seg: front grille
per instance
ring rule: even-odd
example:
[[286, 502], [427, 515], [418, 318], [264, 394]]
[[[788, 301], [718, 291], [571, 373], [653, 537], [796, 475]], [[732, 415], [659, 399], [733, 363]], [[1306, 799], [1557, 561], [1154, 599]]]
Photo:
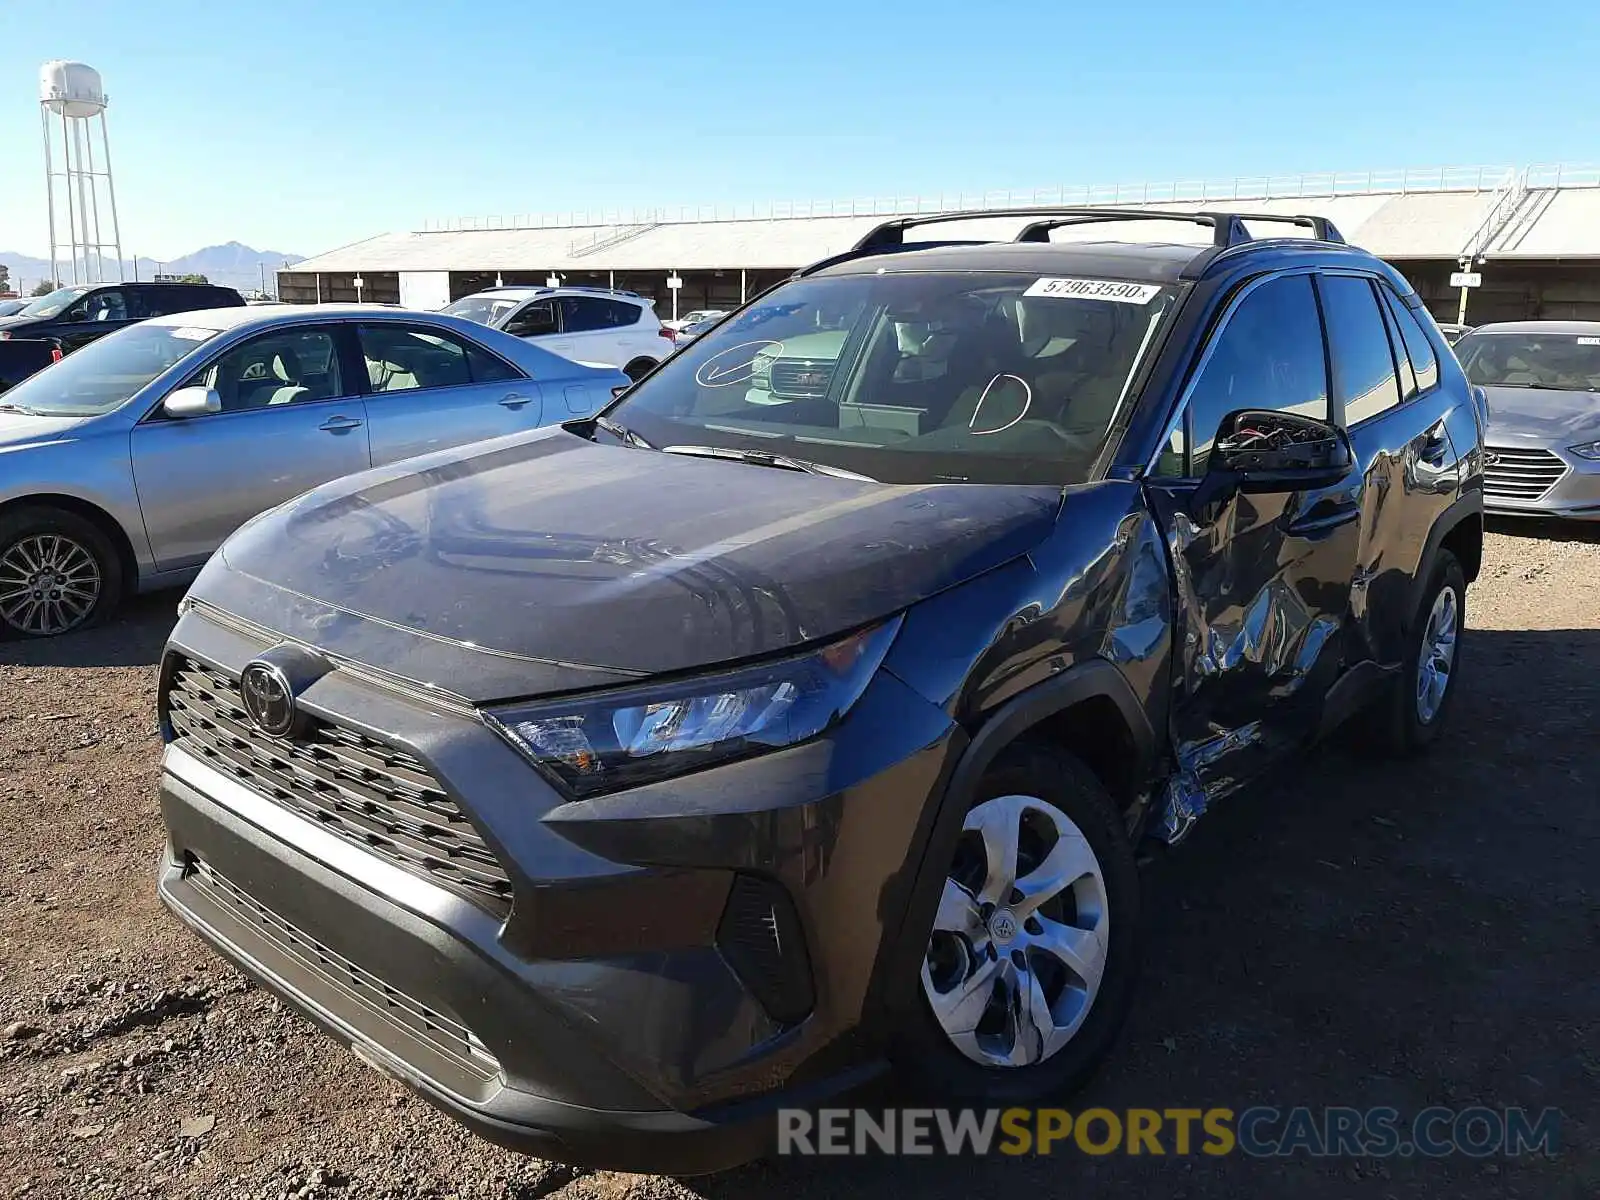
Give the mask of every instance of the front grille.
[[835, 363], [830, 360], [777, 359], [770, 367], [770, 390], [773, 395], [791, 398], [818, 398], [826, 396], [834, 373]]
[[1490, 446], [1486, 449], [1485, 497], [1530, 502], [1542, 499], [1567, 472], [1568, 466], [1558, 455], [1546, 449], [1521, 449]]
[[368, 1012], [404, 1030], [481, 1085], [500, 1077], [500, 1064], [467, 1027], [449, 1015], [428, 1007], [323, 945], [201, 861], [193, 861], [188, 879], [195, 889], [253, 929], [262, 940], [325, 985], [330, 986]]
[[241, 706], [237, 679], [185, 658], [177, 658], [172, 664], [165, 711], [176, 743], [266, 798], [318, 823], [322, 828], [410, 872], [457, 893], [502, 917], [510, 912], [512, 891], [507, 873], [470, 822], [419, 760], [386, 744], [337, 725], [315, 721], [295, 740], [269, 736], [255, 727]]

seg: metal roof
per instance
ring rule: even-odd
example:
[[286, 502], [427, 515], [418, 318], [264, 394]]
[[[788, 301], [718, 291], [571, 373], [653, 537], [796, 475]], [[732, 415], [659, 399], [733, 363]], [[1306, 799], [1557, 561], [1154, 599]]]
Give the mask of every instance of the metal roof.
[[[1519, 171], [1505, 168], [1451, 168], [1360, 177], [1300, 176], [1298, 187], [1275, 180], [1234, 182], [1230, 197], [1221, 185], [1132, 185], [1115, 191], [1121, 207], [1187, 211], [1247, 207], [1264, 213], [1316, 215], [1330, 219], [1350, 242], [1386, 259], [1456, 259], [1471, 252], [1490, 258], [1600, 258], [1600, 169], [1530, 167]], [[285, 274], [378, 271], [540, 271], [579, 272], [794, 268], [842, 252], [890, 215], [974, 206], [970, 197], [917, 197], [913, 207], [865, 202], [851, 215], [844, 204], [769, 206], [766, 215], [706, 219], [654, 219], [657, 213], [613, 213], [592, 224], [546, 223], [560, 218], [513, 219], [508, 226], [437, 229], [384, 234], [307, 259]], [[1205, 244], [1206, 231], [1183, 224], [1150, 223], [1118, 232], [1121, 241]], [[1106, 203], [1064, 188], [1044, 193], [989, 193], [976, 207], [999, 208], [1021, 203]], [[1023, 224], [1018, 219], [984, 218], [941, 230], [941, 237], [1010, 240]], [[1104, 231], [1056, 230], [1055, 241], [1104, 240]]]

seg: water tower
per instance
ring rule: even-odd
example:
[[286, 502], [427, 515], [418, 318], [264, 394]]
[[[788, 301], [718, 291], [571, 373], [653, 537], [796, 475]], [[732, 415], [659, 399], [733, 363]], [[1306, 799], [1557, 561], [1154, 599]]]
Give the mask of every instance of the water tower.
[[[40, 70], [40, 105], [45, 154], [52, 268], [58, 280], [66, 281], [58, 247], [67, 251], [72, 283], [107, 282], [106, 251], [111, 251], [117, 281], [124, 277], [105, 114], [107, 102], [99, 72], [84, 63], [58, 60], [45, 63]], [[102, 215], [109, 219], [110, 241], [102, 235]], [[58, 236], [64, 227], [65, 241]], [[97, 162], [96, 133], [99, 141]]]

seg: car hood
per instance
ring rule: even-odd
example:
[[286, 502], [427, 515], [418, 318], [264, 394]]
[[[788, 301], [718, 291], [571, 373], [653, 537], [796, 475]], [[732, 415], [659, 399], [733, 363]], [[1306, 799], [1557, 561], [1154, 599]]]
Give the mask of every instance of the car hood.
[[1055, 486], [888, 485], [595, 444], [558, 428], [427, 456], [327, 485], [253, 521], [227, 542], [193, 587], [190, 597], [330, 653], [475, 701], [552, 693], [777, 653], [869, 623], [1028, 552], [1052, 528], [1063, 494]]
[[1600, 393], [1585, 391], [1563, 391], [1505, 386], [1485, 386], [1489, 412], [1488, 440], [1510, 439], [1515, 441], [1566, 446], [1600, 439]]
[[[81, 416], [40, 416], [0, 410], [0, 453], [56, 440], [74, 430], [92, 418]], [[0, 406], [5, 403], [4, 393], [0, 393]]]

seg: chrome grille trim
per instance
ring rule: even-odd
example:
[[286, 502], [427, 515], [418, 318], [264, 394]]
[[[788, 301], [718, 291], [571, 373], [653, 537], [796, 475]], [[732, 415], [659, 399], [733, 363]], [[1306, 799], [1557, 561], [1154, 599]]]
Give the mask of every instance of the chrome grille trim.
[[807, 360], [778, 358], [769, 369], [770, 390], [773, 395], [794, 398], [818, 398], [826, 396], [833, 377], [836, 363], [832, 360]]
[[176, 656], [170, 665], [163, 710], [177, 745], [269, 800], [313, 822], [338, 837], [461, 896], [503, 918], [511, 910], [512, 890], [508, 875], [476, 829], [420, 761], [402, 751], [344, 727], [316, 720], [297, 740], [271, 737], [253, 726], [240, 704], [237, 679], [186, 658]]
[[1567, 463], [1552, 451], [1540, 448], [1516, 448], [1488, 446], [1485, 453], [1485, 494], [1487, 498], [1534, 502], [1542, 499], [1563, 479], [1570, 469]]

